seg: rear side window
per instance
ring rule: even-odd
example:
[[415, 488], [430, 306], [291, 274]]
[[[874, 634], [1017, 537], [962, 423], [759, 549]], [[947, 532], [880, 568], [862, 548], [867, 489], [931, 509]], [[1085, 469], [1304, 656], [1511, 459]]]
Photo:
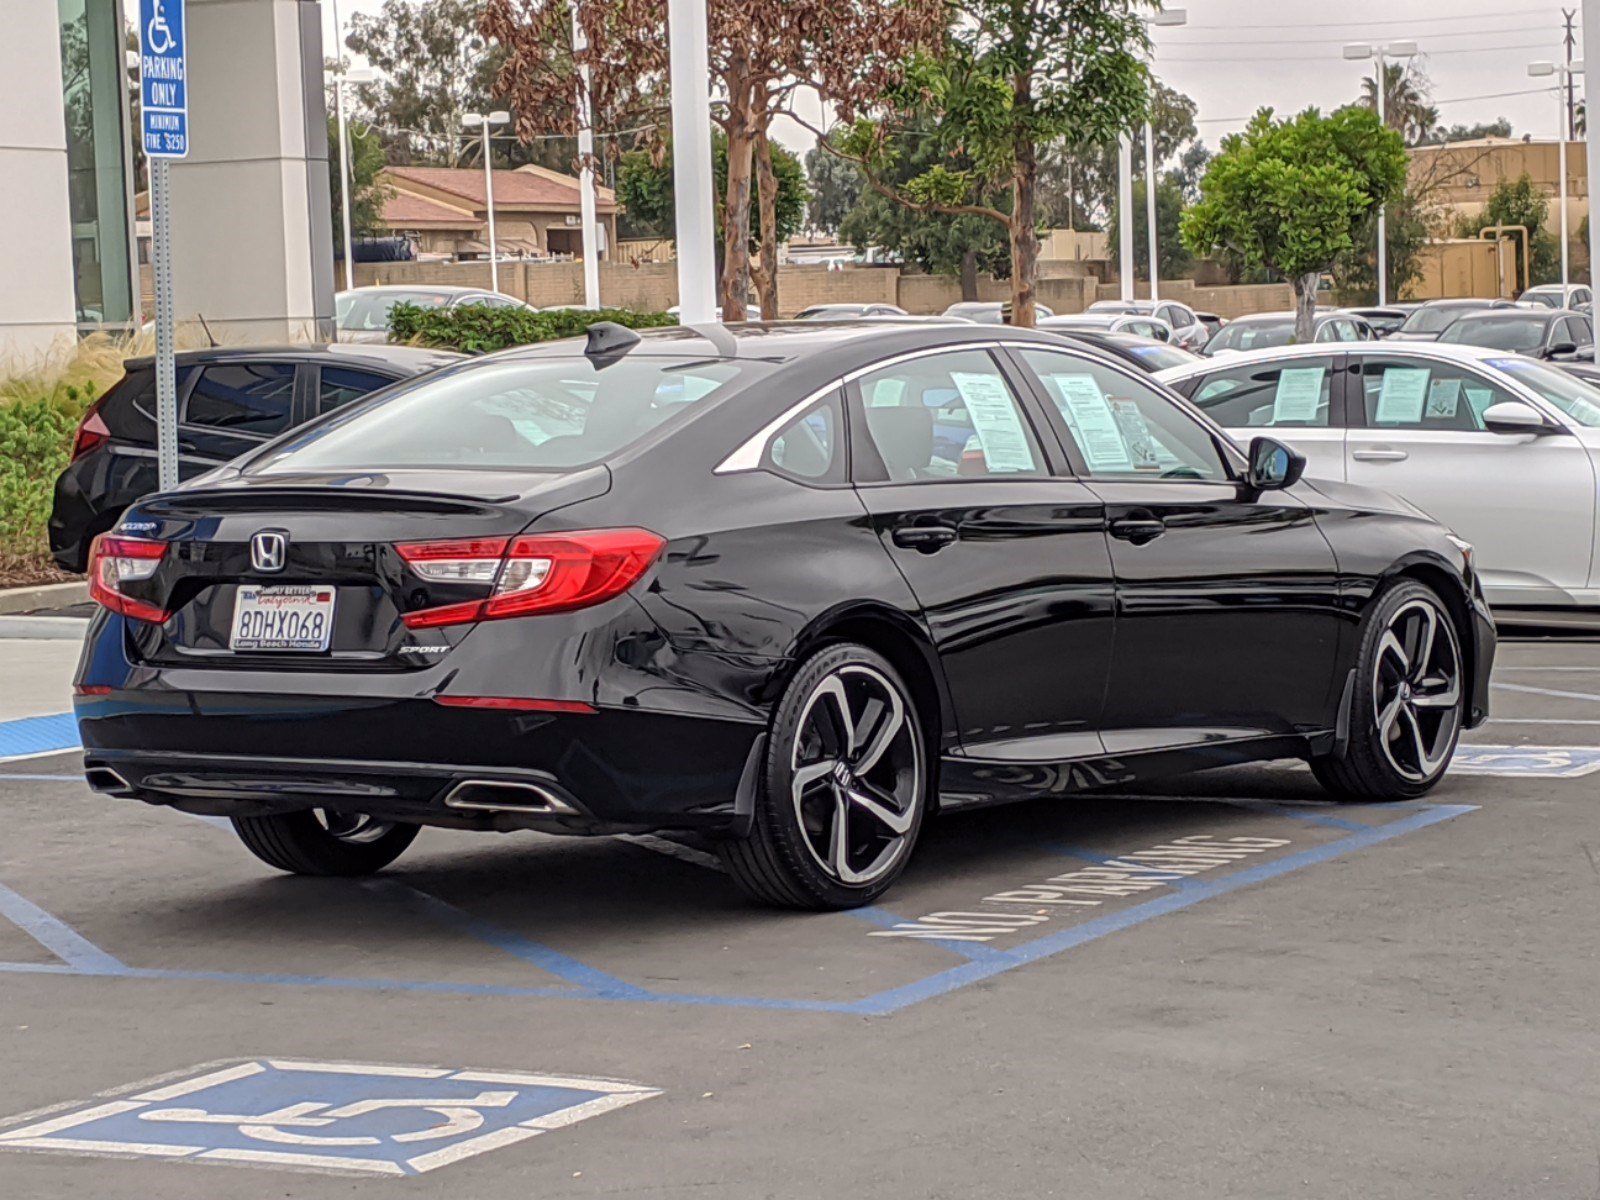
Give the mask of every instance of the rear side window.
[[844, 461], [841, 407], [838, 392], [814, 406], [777, 434], [768, 445], [764, 463], [770, 470], [811, 483], [838, 483], [844, 481]]
[[774, 367], [758, 360], [633, 357], [593, 360], [580, 356], [487, 362], [420, 379], [309, 430], [293, 447], [261, 462], [258, 471], [369, 470], [454, 467], [538, 471], [567, 469], [599, 463], [666, 424], [683, 419], [725, 389], [765, 377]]
[[295, 374], [295, 364], [273, 363], [206, 365], [190, 392], [184, 412], [184, 423], [245, 435], [268, 436], [284, 431], [290, 423]]
[[1219, 424], [1231, 429], [1297, 427], [1329, 427], [1334, 360], [1331, 356], [1272, 363], [1245, 362], [1206, 374], [1191, 391], [1192, 402]]
[[[1018, 400], [992, 357], [983, 350], [964, 350], [919, 357], [863, 376], [859, 382], [864, 429], [889, 482], [1030, 476], [1043, 474], [1043, 457]], [[857, 474], [864, 481], [881, 481], [884, 477], [869, 460]]]
[[326, 413], [365, 396], [394, 382], [392, 378], [374, 373], [344, 368], [323, 366], [320, 372], [318, 403], [318, 413]]

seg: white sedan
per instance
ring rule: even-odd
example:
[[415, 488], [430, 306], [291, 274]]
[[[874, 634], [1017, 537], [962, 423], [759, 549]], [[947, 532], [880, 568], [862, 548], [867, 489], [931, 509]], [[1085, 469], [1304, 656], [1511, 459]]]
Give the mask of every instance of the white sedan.
[[1523, 356], [1466, 345], [1382, 342], [1288, 347], [1168, 369], [1156, 375], [1244, 442], [1269, 429], [1308, 459], [1307, 476], [1377, 487], [1403, 497], [1473, 543], [1485, 594], [1493, 606], [1535, 608], [1600, 607], [1597, 501], [1600, 490], [1600, 390], [1563, 371]]

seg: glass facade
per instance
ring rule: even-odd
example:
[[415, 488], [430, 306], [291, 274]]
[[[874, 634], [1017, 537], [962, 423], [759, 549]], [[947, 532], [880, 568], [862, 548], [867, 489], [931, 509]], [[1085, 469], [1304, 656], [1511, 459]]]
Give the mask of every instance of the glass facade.
[[128, 323], [136, 318], [132, 279], [129, 167], [130, 147], [127, 126], [126, 34], [119, 0], [58, 0], [59, 9], [77, 320], [80, 326]]

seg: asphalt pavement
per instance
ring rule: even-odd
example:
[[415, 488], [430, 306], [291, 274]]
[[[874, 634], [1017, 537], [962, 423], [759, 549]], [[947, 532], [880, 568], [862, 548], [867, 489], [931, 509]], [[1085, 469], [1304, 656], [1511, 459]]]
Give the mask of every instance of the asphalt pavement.
[[1547, 1200], [1600, 1195], [1600, 828], [1600, 645], [1545, 641], [1503, 646], [1491, 724], [1469, 736], [1458, 771], [1421, 805], [1334, 807], [1294, 763], [1210, 772], [1131, 795], [1080, 797], [948, 817], [931, 826], [908, 874], [879, 907], [859, 914], [792, 915], [751, 908], [701, 846], [660, 839], [579, 839], [426, 831], [396, 866], [370, 882], [287, 879], [249, 858], [225, 824], [92, 796], [76, 777], [64, 700], [70, 643], [0, 641], [0, 816], [0, 1196], [94, 1200], [527, 1196], [1253, 1198], [1431, 1197]]

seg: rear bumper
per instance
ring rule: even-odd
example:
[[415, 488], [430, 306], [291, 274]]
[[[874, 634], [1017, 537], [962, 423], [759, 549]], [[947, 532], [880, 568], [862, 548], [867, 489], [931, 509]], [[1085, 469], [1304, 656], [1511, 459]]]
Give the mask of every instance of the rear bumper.
[[729, 829], [746, 816], [761, 725], [621, 710], [582, 714], [450, 710], [424, 700], [383, 701], [164, 693], [155, 705], [132, 693], [80, 698], [77, 706], [87, 777], [94, 790], [196, 813], [240, 816], [323, 808], [430, 825], [485, 829], [529, 828], [568, 833], [604, 833], [658, 829]]

